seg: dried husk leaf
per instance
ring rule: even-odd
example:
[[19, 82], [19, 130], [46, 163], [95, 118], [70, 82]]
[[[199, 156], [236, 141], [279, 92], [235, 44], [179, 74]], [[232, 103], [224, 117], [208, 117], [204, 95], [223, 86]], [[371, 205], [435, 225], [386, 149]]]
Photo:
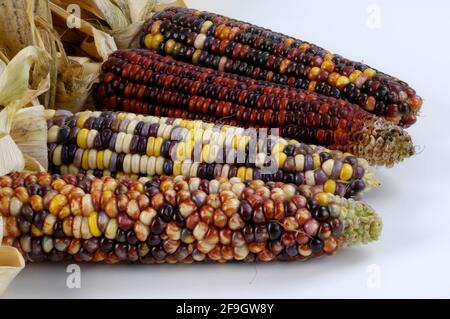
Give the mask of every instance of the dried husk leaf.
[[[98, 29], [94, 25], [82, 19], [74, 18], [78, 19], [81, 27], [77, 29], [85, 35], [83, 39], [79, 45], [81, 49], [85, 52], [92, 58], [99, 61], [103, 61], [106, 60], [110, 53], [118, 49], [112, 36]], [[53, 3], [50, 3], [50, 6], [53, 13], [61, 19], [65, 20], [69, 18], [70, 14], [65, 10], [61, 7]]]
[[21, 107], [26, 105], [31, 102], [32, 99], [47, 91], [50, 85], [50, 77], [48, 71], [45, 77], [41, 78], [36, 88], [30, 88], [30, 72], [33, 66], [33, 70], [39, 69], [43, 70], [49, 62], [50, 58], [47, 52], [40, 48], [35, 46], [29, 46], [20, 51], [10, 62], [3, 71], [0, 76], [0, 105], [5, 106]]
[[84, 57], [73, 57], [69, 56], [68, 59], [70, 66], [66, 68], [64, 72], [60, 74], [58, 84], [58, 93], [57, 98], [58, 104], [58, 108], [67, 109], [74, 113], [82, 110], [86, 103], [86, 101], [90, 95], [94, 83], [97, 79], [100, 72], [101, 64], [100, 62], [95, 62], [88, 58]]
[[[59, 1], [65, 5], [74, 4], [81, 6], [79, 7], [84, 10], [88, 11], [93, 14], [98, 18], [107, 22], [111, 29], [118, 29], [125, 28], [130, 22], [122, 8], [112, 1], [108, 0], [61, 0]], [[124, 5], [123, 0], [121, 5]]]
[[[57, 107], [67, 109], [73, 112], [77, 112], [81, 110], [86, 100], [90, 93], [93, 83], [97, 79], [100, 68], [100, 63], [95, 63], [87, 58], [68, 57], [65, 53], [65, 50], [59, 36], [53, 28], [44, 21], [38, 18], [37, 21], [39, 25], [48, 30], [49, 34], [53, 34], [60, 53], [59, 53], [57, 61], [58, 76], [57, 89]], [[95, 30], [90, 30], [94, 32], [94, 39], [100, 42], [100, 37], [103, 35], [110, 36], [103, 33], [97, 35]], [[102, 54], [107, 55], [111, 49], [107, 48], [102, 50]]]
[[40, 105], [38, 106], [29, 107], [18, 110], [14, 115], [10, 135], [13, 141], [15, 142], [25, 158], [25, 169], [32, 171], [40, 171], [45, 170], [48, 166], [47, 141], [47, 123], [44, 114], [44, 107]]
[[[0, 175], [4, 175], [17, 170], [23, 170], [25, 167], [25, 160], [19, 147], [13, 139], [12, 130], [17, 130], [16, 138], [23, 136], [22, 140], [25, 141], [24, 149], [30, 154], [44, 154], [38, 158], [45, 164], [47, 162], [46, 153], [46, 124], [44, 116], [40, 118], [35, 114], [24, 119], [21, 114], [33, 113], [36, 109], [31, 107], [29, 111], [20, 110], [21, 107], [31, 104], [36, 97], [49, 88], [49, 75], [42, 79], [37, 88], [35, 89], [29, 87], [30, 73], [32, 67], [37, 68], [39, 63], [43, 63], [49, 60], [48, 53], [39, 47], [30, 46], [23, 49], [13, 58], [0, 75], [0, 105], [5, 107], [0, 113], [0, 150]], [[31, 136], [19, 130], [20, 127], [25, 127], [28, 132], [32, 132]], [[43, 108], [41, 105], [41, 114], [43, 114]], [[34, 150], [35, 147], [41, 150]]]
[[[71, 3], [75, 3], [79, 4], [82, 10], [81, 15], [83, 18], [82, 20], [90, 23], [98, 29], [113, 36], [116, 44], [119, 49], [130, 48], [139, 46], [139, 36], [146, 20], [151, 17], [152, 13], [169, 6], [186, 6], [184, 2], [180, 0], [168, 0], [164, 1], [152, 0], [93, 0], [86, 4], [86, 0], [79, 0], [75, 1], [69, 0], [59, 0], [58, 2], [61, 8], [65, 7]], [[106, 8], [113, 8], [113, 10], [119, 9], [121, 12], [120, 18], [105, 13]], [[90, 18], [93, 14], [97, 19]], [[126, 24], [121, 23], [126, 20]], [[73, 39], [73, 33], [71, 38]]]
[[154, 11], [160, 11], [168, 7], [174, 6], [181, 7], [186, 7], [186, 5], [184, 1], [182, 0], [158, 0]]
[[[0, 296], [4, 293], [12, 281], [20, 272], [25, 266], [25, 262], [22, 255], [16, 248], [9, 246], [0, 246]], [[0, 222], [2, 224], [2, 219], [0, 215]], [[0, 229], [3, 229], [2, 225], [0, 224]], [[0, 244], [1, 245], [1, 240]]]
[[[20, 1], [0, 0], [0, 46], [7, 57], [12, 58], [21, 50], [27, 46], [34, 45], [46, 50], [53, 59], [56, 55], [56, 48], [53, 40], [51, 36], [43, 30], [37, 30], [33, 19], [38, 16], [51, 24], [52, 22], [51, 14], [47, 0], [24, 0]], [[33, 68], [31, 79], [31, 86], [34, 87], [41, 82], [41, 78], [49, 73], [50, 75], [50, 88], [42, 95], [41, 100], [44, 105], [51, 107], [54, 105], [56, 90], [57, 71], [54, 63], [47, 63], [44, 68]]]

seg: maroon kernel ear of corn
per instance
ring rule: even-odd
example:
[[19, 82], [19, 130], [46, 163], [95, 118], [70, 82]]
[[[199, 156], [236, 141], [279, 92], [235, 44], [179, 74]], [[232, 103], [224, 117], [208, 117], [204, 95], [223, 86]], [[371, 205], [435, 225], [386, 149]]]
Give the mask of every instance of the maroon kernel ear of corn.
[[310, 43], [289, 37], [279, 33], [227, 17], [212, 13], [183, 8], [169, 8], [154, 15], [146, 24], [141, 42], [142, 47], [152, 49], [162, 54], [172, 56], [177, 59], [223, 71], [234, 73], [310, 91], [347, 100], [358, 105], [363, 109], [406, 127], [415, 123], [417, 114], [422, 106], [422, 100], [408, 84], [394, 77], [378, 71], [362, 63], [349, 60]]
[[137, 115], [132, 113], [98, 112], [85, 111], [76, 114], [63, 110], [46, 110], [49, 171], [53, 173], [88, 173], [96, 176], [119, 175], [125, 174], [136, 179], [141, 176], [170, 175], [179, 175], [212, 179], [216, 177], [232, 178], [238, 177], [245, 181], [258, 179], [313, 186], [319, 190], [345, 197], [358, 197], [364, 192], [378, 186], [378, 179], [369, 169], [366, 160], [338, 151], [331, 151], [322, 146], [308, 145], [292, 140], [286, 140], [278, 136], [256, 135], [256, 131], [242, 129], [242, 128], [176, 118], [165, 118]]
[[196, 66], [168, 58], [147, 50], [118, 50], [102, 66], [104, 73], [101, 81], [95, 88], [94, 97], [97, 108], [102, 109], [130, 111], [135, 113], [174, 117], [199, 118], [209, 121], [235, 124], [245, 127], [262, 127], [279, 128], [281, 136], [298, 140], [302, 142], [323, 145], [329, 148], [345, 151], [368, 160], [370, 164], [391, 166], [414, 154], [411, 138], [402, 128], [362, 110], [356, 105], [345, 101], [298, 89], [291, 88]]
[[382, 226], [379, 216], [367, 205], [325, 193], [311, 194], [307, 192], [302, 193], [292, 184], [256, 181], [242, 184], [238, 179], [202, 180], [198, 178], [170, 177], [155, 178], [141, 182], [125, 178], [104, 177], [100, 179], [84, 175], [51, 175], [47, 173], [15, 173], [8, 176], [0, 177], [0, 202], [17, 203], [0, 211], [0, 217], [3, 222], [4, 244], [16, 246], [31, 262], [46, 261], [104, 262], [109, 263], [127, 262], [136, 263], [188, 263], [204, 261], [226, 262], [231, 261], [255, 262], [304, 260], [334, 253], [339, 248], [373, 241], [379, 237]]

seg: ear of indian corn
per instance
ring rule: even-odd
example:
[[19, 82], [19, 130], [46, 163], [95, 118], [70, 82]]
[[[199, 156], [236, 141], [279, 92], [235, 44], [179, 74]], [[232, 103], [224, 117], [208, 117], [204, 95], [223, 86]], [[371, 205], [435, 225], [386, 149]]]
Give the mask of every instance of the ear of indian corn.
[[407, 127], [415, 123], [417, 114], [421, 108], [422, 100], [408, 84], [392, 76], [383, 73], [362, 63], [353, 61], [332, 53], [316, 45], [221, 15], [184, 8], [169, 8], [154, 15], [146, 24], [142, 38], [142, 47], [155, 50], [159, 53], [172, 56], [177, 59], [223, 71], [234, 73], [289, 86], [304, 89], [337, 98], [345, 99], [360, 106], [365, 110]]
[[124, 50], [114, 52], [103, 65], [104, 73], [94, 92], [94, 98], [98, 109], [121, 110], [160, 116], [179, 117], [247, 127], [260, 127], [279, 128], [279, 134], [284, 137], [296, 139], [305, 143], [313, 143], [348, 152], [368, 160], [370, 164], [390, 166], [413, 154], [414, 150], [410, 136], [400, 127], [364, 111], [356, 105], [330, 97], [225, 73], [192, 65], [166, 58], [148, 50]]
[[244, 181], [260, 179], [312, 186], [319, 190], [345, 197], [352, 197], [378, 186], [378, 181], [375, 175], [369, 171], [367, 161], [339, 151], [331, 151], [322, 146], [308, 145], [292, 140], [286, 140], [277, 136], [257, 135], [255, 130], [247, 130], [238, 127], [181, 119], [136, 115], [132, 113], [98, 112], [87, 111], [75, 114], [62, 110], [46, 110], [48, 129], [48, 145], [51, 173], [89, 173], [97, 176], [126, 174], [131, 177], [163, 175], [179, 175], [212, 179], [216, 177], [232, 178], [239, 177]]
[[127, 261], [134, 263], [191, 263], [195, 261], [242, 261], [246, 262], [304, 260], [325, 255], [332, 255], [339, 247], [371, 242], [378, 238], [382, 226], [380, 218], [368, 205], [352, 200], [348, 200], [326, 193], [311, 194], [300, 190], [290, 183], [255, 181], [243, 183], [237, 178], [207, 181], [197, 178], [165, 177], [134, 181], [128, 178], [96, 177], [83, 175], [51, 175], [47, 173], [15, 173], [9, 176], [0, 177], [0, 213], [4, 221], [4, 238], [3, 243], [17, 247], [29, 261], [53, 261], [100, 262], [114, 263]]

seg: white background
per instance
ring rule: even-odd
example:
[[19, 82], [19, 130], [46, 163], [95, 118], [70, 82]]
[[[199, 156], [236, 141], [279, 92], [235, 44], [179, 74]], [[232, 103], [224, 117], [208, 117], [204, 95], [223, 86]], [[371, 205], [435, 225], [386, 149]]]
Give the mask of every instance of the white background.
[[[424, 99], [425, 103], [418, 123], [409, 130], [421, 153], [391, 169], [376, 169], [383, 183], [379, 189], [365, 196], [365, 201], [371, 204], [383, 217], [385, 226], [380, 240], [368, 246], [340, 250], [337, 255], [304, 263], [238, 264], [157, 265], [153, 266], [137, 265], [82, 265], [81, 289], [67, 289], [66, 284], [67, 273], [64, 266], [55, 264], [29, 264], [13, 283], [4, 297], [79, 298], [104, 297], [132, 298], [333, 298], [450, 297], [450, 213], [449, 208], [450, 186], [450, 147], [449, 143], [450, 103], [450, 59], [449, 55], [450, 5], [449, 1], [379, 0], [306, 1], [218, 0], [188, 1], [191, 7], [220, 13], [254, 23], [295, 37], [313, 42], [332, 51], [355, 60], [361, 60], [387, 73], [395, 75], [411, 84]], [[370, 16], [379, 12], [380, 25], [375, 29]], [[379, 276], [379, 288], [373, 287], [373, 279], [377, 272]]]

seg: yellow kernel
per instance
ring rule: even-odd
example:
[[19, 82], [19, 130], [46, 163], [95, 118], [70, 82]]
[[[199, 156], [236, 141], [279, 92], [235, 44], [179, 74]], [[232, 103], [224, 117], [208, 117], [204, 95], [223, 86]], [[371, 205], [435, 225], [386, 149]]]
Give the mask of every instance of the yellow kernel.
[[285, 147], [285, 144], [281, 143], [277, 143], [273, 146], [272, 151], [272, 153], [275, 154], [283, 151]]
[[245, 173], [245, 180], [253, 180], [253, 168], [251, 167], [247, 167]]
[[186, 142], [185, 151], [185, 157], [186, 159], [190, 159], [192, 156], [192, 154], [195, 144], [193, 140], [189, 140]]
[[326, 53], [323, 59], [325, 60], [323, 61], [332, 61], [333, 57], [333, 54], [329, 52], [330, 53]]
[[362, 71], [358, 70], [353, 71], [349, 76], [349, 79], [351, 83], [355, 83], [357, 79], [362, 73]]
[[98, 226], [97, 220], [98, 218], [98, 213], [96, 212], [91, 212], [88, 218], [88, 221], [89, 229], [91, 233], [94, 237], [100, 237], [102, 234]]
[[330, 179], [326, 181], [324, 185], [324, 192], [328, 193], [335, 194], [336, 188], [336, 182], [334, 180]]
[[204, 146], [203, 144], [202, 150], [200, 156], [200, 163], [202, 163], [207, 162], [209, 155], [210, 150], [210, 146], [209, 144], [205, 144]]
[[146, 48], [150, 49], [151, 47], [152, 40], [153, 38], [152, 34], [147, 34], [144, 38], [144, 43], [146, 47]]
[[352, 177], [353, 173], [353, 169], [351, 165], [347, 163], [345, 163], [344, 165], [343, 163], [340, 174], [340, 179], [346, 181], [350, 179]]
[[41, 196], [37, 195], [32, 195], [29, 200], [29, 204], [30, 204], [34, 212], [38, 212], [42, 211], [44, 207], [43, 206], [43, 199]]
[[239, 141], [241, 137], [240, 135], [235, 135], [232, 140], [232, 148], [237, 149]]
[[147, 156], [153, 156], [154, 152], [154, 148], [155, 138], [152, 136], [148, 138], [147, 146], [146, 151]]
[[85, 128], [83, 128], [78, 132], [77, 137], [77, 145], [81, 148], [86, 149], [87, 147], [87, 139], [89, 132], [89, 130]]
[[344, 76], [339, 76], [336, 81], [336, 86], [338, 89], [342, 89], [347, 85], [351, 82], [350, 81], [348, 77]]
[[186, 152], [185, 154], [186, 144], [184, 142], [180, 142], [177, 147], [176, 154], [176, 158], [177, 160], [181, 160], [185, 159]]
[[177, 160], [173, 162], [173, 174], [174, 176], [181, 175], [181, 163], [183, 163], [179, 160]]
[[313, 169], [316, 169], [321, 167], [321, 162], [320, 157], [318, 153], [314, 153], [312, 156], [313, 160]]
[[371, 78], [376, 75], [376, 71], [374, 69], [368, 68], [364, 70], [363, 73], [364, 75], [370, 79]]
[[89, 154], [88, 150], [86, 150], [83, 152], [82, 159], [82, 169], [84, 170], [88, 170], [89, 168], [89, 163], [88, 158], [89, 160], [88, 154]]
[[85, 113], [80, 115], [79, 115], [76, 122], [77, 128], [78, 126], [81, 130], [82, 129], [86, 121], [89, 117], [89, 115]]
[[321, 65], [321, 69], [322, 69], [330, 73], [334, 71], [335, 66], [334, 62], [330, 61], [332, 60], [327, 60], [325, 59], [323, 63]]
[[297, 144], [300, 142], [294, 139], [290, 139], [289, 141], [288, 139], [288, 144]]
[[318, 67], [312, 67], [310, 70], [309, 74], [308, 76], [309, 80], [316, 80], [318, 76], [321, 71], [322, 70]]
[[165, 48], [165, 52], [167, 55], [171, 55], [173, 51], [173, 49], [176, 43], [175, 40], [171, 39], [169, 39], [165, 44], [164, 50]]
[[184, 119], [182, 119], [180, 123], [180, 127], [185, 128], [186, 128], [189, 122], [188, 120]]
[[311, 46], [307, 43], [302, 43], [299, 47], [300, 50], [304, 52]]
[[320, 192], [315, 195], [315, 199], [319, 202], [320, 205], [328, 205], [329, 203], [329, 194], [325, 192]]
[[288, 59], [283, 59], [280, 64], [280, 74], [285, 74], [287, 70], [288, 65], [292, 62]]
[[49, 204], [49, 212], [54, 215], [58, 215], [59, 211], [66, 205], [67, 205], [68, 201], [65, 195], [60, 194], [56, 194], [52, 199]]
[[201, 53], [202, 53], [202, 50], [198, 49], [196, 50], [195, 50], [192, 56], [192, 63], [195, 65], [197, 65], [199, 61]]
[[277, 165], [279, 169], [283, 168], [286, 160], [287, 159], [287, 155], [283, 152], [278, 152], [277, 154], [276, 152], [275, 158]]
[[97, 154], [97, 167], [99, 170], [103, 170], [104, 168], [103, 157], [104, 151], [102, 150], [103, 151], [98, 151]]
[[308, 89], [310, 92], [314, 92], [315, 90], [315, 89], [317, 82], [315, 81], [310, 81], [309, 86], [308, 84]]
[[237, 173], [237, 178], [238, 176], [241, 180], [242, 181], [246, 180], [245, 179], [245, 170], [246, 170], [245, 166], [242, 166], [238, 168]]
[[289, 46], [290, 46], [295, 42], [293, 38], [285, 38], [284, 41], [284, 45]]
[[158, 48], [160, 44], [164, 39], [164, 36], [160, 33], [156, 33], [158, 34], [153, 35], [151, 40], [150, 47], [150, 48], [154, 50], [158, 49]]

